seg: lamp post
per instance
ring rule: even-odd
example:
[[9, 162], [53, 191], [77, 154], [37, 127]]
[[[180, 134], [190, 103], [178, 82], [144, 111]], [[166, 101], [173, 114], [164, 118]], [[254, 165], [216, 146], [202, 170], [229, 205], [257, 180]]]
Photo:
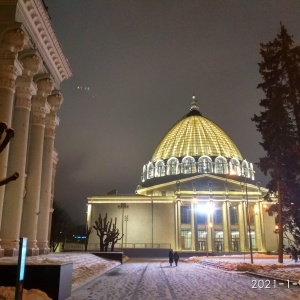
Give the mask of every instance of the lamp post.
[[127, 248], [127, 229], [128, 215], [125, 215], [125, 220], [126, 224], [125, 231], [126, 232], [125, 235], [125, 248]]
[[117, 207], [122, 209], [122, 231], [121, 235], [122, 233], [121, 245], [121, 249], [123, 252], [123, 241], [124, 233], [123, 235], [124, 221], [124, 209], [130, 207], [125, 203], [120, 203], [122, 204]]

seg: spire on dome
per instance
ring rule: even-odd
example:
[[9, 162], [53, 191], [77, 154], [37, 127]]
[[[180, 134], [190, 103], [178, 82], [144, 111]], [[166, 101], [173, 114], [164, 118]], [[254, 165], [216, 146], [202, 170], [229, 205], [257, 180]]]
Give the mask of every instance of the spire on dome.
[[189, 114], [186, 116], [195, 115], [202, 115], [199, 108], [197, 104], [197, 101], [196, 96], [192, 96], [192, 100]]

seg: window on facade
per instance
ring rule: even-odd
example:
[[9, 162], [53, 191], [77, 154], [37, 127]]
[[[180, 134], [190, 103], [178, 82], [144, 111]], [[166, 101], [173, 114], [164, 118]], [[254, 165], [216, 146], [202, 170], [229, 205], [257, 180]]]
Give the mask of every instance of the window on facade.
[[213, 219], [215, 224], [222, 224], [222, 210], [220, 209], [215, 209], [213, 212]]
[[166, 191], [161, 191], [161, 196], [166, 196]]
[[249, 169], [247, 161], [243, 161], [242, 164], [242, 175], [248, 178], [249, 176]]
[[183, 169], [183, 173], [186, 174], [190, 174], [195, 172], [195, 162], [194, 158], [190, 157], [185, 157], [182, 162]]
[[198, 172], [201, 173], [211, 173], [212, 171], [212, 162], [210, 158], [208, 157], [201, 157], [198, 162]]
[[191, 248], [191, 231], [188, 229], [182, 229], [181, 232], [182, 241], [181, 239], [182, 247], [182, 249], [185, 250], [190, 250]]
[[238, 210], [237, 206], [231, 206], [229, 210], [230, 212], [230, 223], [231, 225], [235, 225], [238, 224]]
[[151, 178], [155, 177], [154, 176], [154, 168], [152, 163], [148, 165], [148, 179]]
[[228, 172], [228, 165], [226, 159], [222, 157], [218, 157], [217, 159], [216, 157], [215, 166], [215, 173], [220, 174], [227, 174]]
[[163, 161], [157, 161], [155, 167], [156, 165], [156, 177], [160, 177], [165, 176], [165, 166]]
[[215, 250], [218, 251], [223, 251], [224, 247], [224, 238], [223, 231], [217, 230], [216, 229], [214, 233], [215, 237]]
[[190, 206], [181, 206], [181, 224], [189, 224], [191, 223]]
[[205, 213], [197, 213], [196, 216], [196, 220], [197, 224], [206, 224], [207, 222], [207, 214]]
[[238, 160], [234, 158], [233, 157], [230, 161], [230, 174], [236, 175], [240, 175], [240, 164]]
[[239, 232], [235, 230], [231, 231], [231, 239], [232, 247], [232, 251], [239, 251]]
[[171, 159], [168, 162], [168, 169], [167, 174], [169, 175], [173, 175], [177, 174], [177, 170], [178, 160], [175, 158]]
[[[255, 233], [254, 231], [251, 231], [251, 235], [250, 233], [251, 238], [252, 248], [253, 250], [257, 250], [256, 242]], [[248, 244], [250, 250], [250, 246], [249, 231], [248, 233]]]

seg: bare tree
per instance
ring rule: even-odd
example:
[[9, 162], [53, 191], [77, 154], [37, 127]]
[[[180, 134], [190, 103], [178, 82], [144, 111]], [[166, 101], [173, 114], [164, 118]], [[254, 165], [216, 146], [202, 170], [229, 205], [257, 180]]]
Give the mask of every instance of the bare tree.
[[100, 240], [100, 251], [104, 251], [107, 252], [108, 250], [109, 245], [111, 244], [111, 251], [114, 251], [114, 244], [123, 237], [119, 238], [120, 232], [119, 234], [119, 229], [116, 228], [117, 217], [115, 220], [114, 224], [112, 224], [112, 217], [109, 222], [107, 219], [107, 213], [103, 219], [100, 213], [98, 217], [99, 218], [95, 221], [95, 225], [92, 227], [95, 229], [98, 236]]
[[[6, 123], [2, 122], [0, 122], [0, 140], [2, 139], [2, 135], [3, 135], [5, 131], [5, 135], [6, 134], [1, 144], [0, 145], [0, 153], [4, 150], [10, 141], [14, 136], [14, 130], [11, 128], [7, 128], [7, 127]], [[0, 186], [1, 186], [5, 185], [11, 181], [16, 180], [19, 176], [19, 174], [20, 173], [16, 172], [11, 175], [10, 176], [0, 180]]]

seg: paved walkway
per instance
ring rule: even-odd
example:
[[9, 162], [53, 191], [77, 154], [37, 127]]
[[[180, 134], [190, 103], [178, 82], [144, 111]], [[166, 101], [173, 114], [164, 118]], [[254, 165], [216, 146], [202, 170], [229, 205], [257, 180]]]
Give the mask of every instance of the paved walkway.
[[72, 300], [116, 300], [120, 299], [125, 300], [169, 300], [174, 300], [189, 299], [194, 300], [201, 299], [205, 300], [220, 299], [224, 300], [235, 299], [248, 299], [271, 300], [280, 299], [289, 300], [300, 299], [300, 287], [296, 286], [278, 285], [280, 283], [262, 278], [249, 276], [241, 273], [233, 272], [226, 272], [202, 266], [197, 263], [179, 263], [178, 267], [170, 267], [166, 259], [141, 260], [135, 259], [130, 259], [129, 261], [111, 270], [72, 293]]

